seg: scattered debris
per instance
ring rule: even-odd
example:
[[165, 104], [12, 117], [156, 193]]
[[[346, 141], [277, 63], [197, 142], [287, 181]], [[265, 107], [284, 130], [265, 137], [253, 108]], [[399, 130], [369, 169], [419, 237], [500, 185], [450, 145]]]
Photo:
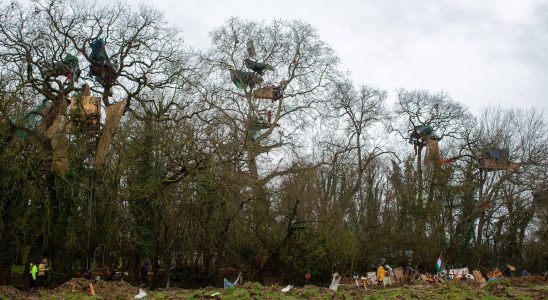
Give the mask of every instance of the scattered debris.
[[284, 293], [285, 293], [289, 292], [293, 287], [292, 285], [288, 285], [280, 290]]
[[233, 282], [231, 282], [225, 278], [224, 279], [224, 289], [234, 287], [241, 283], [241, 272], [240, 272], [237, 277], [235, 281]]
[[91, 295], [96, 295], [96, 293], [92, 283], [90, 281], [89, 285], [89, 289], [88, 294]]
[[367, 277], [361, 276], [358, 280], [358, 276], [355, 276], [354, 278], [356, 286], [359, 287], [363, 287], [366, 291], [368, 285], [372, 285], [372, 283]]
[[488, 279], [491, 280], [496, 280], [504, 277], [501, 271], [497, 268], [496, 269], [488, 273], [487, 274]]
[[376, 285], [377, 283], [377, 276], [375, 272], [367, 272], [367, 277], [369, 281], [370, 281], [372, 285]]
[[452, 269], [448, 270], [448, 275], [449, 279], [463, 279], [470, 278], [469, 270], [466, 266], [466, 268], [454, 269]]
[[332, 291], [337, 291], [339, 284], [340, 286], [341, 276], [337, 273], [339, 272], [335, 272], [333, 275], [333, 278], [331, 283], [329, 287], [329, 289], [334, 290]]
[[479, 270], [474, 270], [473, 273], [474, 279], [475, 277], [476, 282], [481, 283], [485, 283], [485, 278], [484, 278]]
[[139, 288], [139, 293], [137, 295], [136, 294], [134, 298], [137, 299], [141, 299], [147, 296], [146, 292], [143, 289]]

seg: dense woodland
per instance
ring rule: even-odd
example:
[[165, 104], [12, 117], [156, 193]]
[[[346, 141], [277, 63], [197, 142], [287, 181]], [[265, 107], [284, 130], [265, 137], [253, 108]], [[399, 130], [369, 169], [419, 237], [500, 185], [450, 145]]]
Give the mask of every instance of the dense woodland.
[[[297, 20], [250, 21], [233, 17], [210, 32], [210, 48], [197, 50], [183, 41], [184, 35], [152, 7], [133, 8], [123, 3], [102, 7], [84, 1], [40, 0], [25, 2], [0, 2], [0, 283], [10, 282], [12, 268], [46, 256], [50, 261], [54, 283], [104, 264], [116, 265], [123, 260], [123, 269], [135, 275], [144, 260], [152, 261], [157, 273], [154, 284], [193, 286], [220, 283], [223, 276], [235, 276], [240, 270], [246, 280], [300, 282], [308, 270], [316, 283], [327, 280], [333, 270], [348, 274], [366, 271], [383, 257], [393, 266], [408, 264], [430, 272], [441, 252], [446, 265], [492, 268], [509, 263], [534, 273], [548, 269], [548, 159], [546, 115], [534, 108], [490, 107], [475, 115], [445, 92], [419, 90], [386, 91], [366, 85], [356, 85], [341, 66], [334, 50], [322, 40], [314, 26]], [[90, 42], [103, 38], [115, 72], [111, 91], [90, 74]], [[90, 86], [93, 95], [101, 98], [102, 115], [99, 129], [92, 129], [85, 118], [75, 117], [70, 105], [82, 96], [84, 83]], [[103, 163], [97, 163], [98, 142], [106, 131], [105, 108], [123, 102], [123, 116], [107, 148]], [[262, 76], [263, 81], [238, 89], [231, 80], [231, 71], [246, 70], [245, 58], [270, 65]], [[514, 167], [495, 170], [480, 168], [485, 150], [489, 146], [507, 150]], [[68, 53], [77, 57], [82, 70], [79, 80], [49, 74], [45, 70], [63, 60]], [[425, 143], [409, 143], [414, 126], [429, 125], [439, 138], [439, 153], [429, 153]], [[256, 98], [253, 91], [268, 84], [282, 86], [283, 98], [274, 100]], [[44, 102], [48, 108], [35, 114], [36, 126], [25, 123], [30, 112]], [[60, 130], [51, 133], [58, 117], [66, 121]], [[258, 126], [255, 122], [267, 111], [269, 121]], [[66, 157], [60, 158], [56, 150], [64, 141]], [[55, 167], [64, 158], [67, 168]], [[406, 257], [406, 249], [413, 252], [411, 260]]]

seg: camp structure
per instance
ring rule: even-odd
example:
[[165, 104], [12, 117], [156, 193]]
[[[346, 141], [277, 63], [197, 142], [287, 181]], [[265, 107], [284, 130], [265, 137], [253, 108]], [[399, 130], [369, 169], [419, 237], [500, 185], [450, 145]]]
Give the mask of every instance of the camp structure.
[[68, 53], [63, 60], [56, 63], [52, 65], [47, 63], [43, 65], [42, 76], [46, 78], [49, 77], [65, 76], [69, 80], [78, 81], [81, 73], [78, 58]]
[[422, 125], [418, 126], [415, 126], [411, 132], [409, 140], [410, 144], [414, 145], [416, 153], [418, 148], [426, 147], [426, 150], [424, 159], [424, 163], [431, 163], [446, 164], [454, 162], [458, 158], [456, 157], [448, 158], [446, 159], [441, 156], [439, 149], [438, 142], [442, 139], [434, 131], [432, 127], [428, 125]]
[[90, 47], [92, 50], [90, 56], [91, 60], [105, 64], [109, 62], [109, 57], [106, 51], [105, 46], [105, 42], [102, 38], [98, 38], [96, 39], [90, 43]]
[[434, 139], [439, 141], [441, 138], [437, 136], [434, 132], [434, 130], [431, 126], [427, 125], [420, 125], [418, 126], [414, 126], [409, 139], [409, 144], [413, 144], [419, 141], [424, 141], [425, 143], [426, 139]]
[[101, 104], [101, 98], [92, 96], [89, 87], [86, 83], [83, 87], [81, 95], [72, 97], [70, 107], [71, 116], [75, 119], [79, 121], [84, 122], [87, 126], [89, 132], [98, 132], [100, 128]]
[[269, 99], [275, 101], [275, 100], [279, 100], [283, 98], [283, 88], [280, 86], [269, 85], [261, 88], [259, 88], [253, 91], [253, 94], [255, 98], [264, 99]]
[[273, 114], [271, 110], [267, 110], [265, 111], [259, 111], [252, 117], [250, 121], [250, 125], [251, 129], [256, 130], [268, 129], [272, 127], [277, 127], [280, 125], [276, 123], [272, 123], [272, 114]]
[[112, 95], [111, 88], [115, 83], [117, 79], [117, 73], [114, 65], [110, 60], [105, 48], [105, 43], [103, 39], [99, 38], [90, 43], [90, 47], [92, 50], [90, 56], [90, 62], [91, 62], [89, 75], [94, 76], [96, 81], [104, 87], [106, 95]]
[[504, 149], [493, 147], [485, 147], [481, 152], [481, 156], [479, 162], [479, 168], [483, 170], [489, 171], [504, 170], [516, 170], [519, 166], [518, 164], [513, 162], [509, 161], [509, 153], [508, 149]]
[[249, 72], [235, 69], [229, 69], [232, 83], [239, 89], [246, 90], [245, 98], [247, 99], [250, 110], [246, 124], [247, 128], [251, 131], [251, 140], [260, 130], [267, 130], [280, 125], [272, 122], [273, 111], [269, 106], [265, 108], [259, 99], [269, 99], [273, 101], [279, 100], [283, 98], [283, 94], [286, 84], [283, 79], [279, 85], [267, 84], [269, 85], [259, 86], [263, 81], [262, 75], [268, 70], [274, 70], [272, 66], [266, 63], [260, 62], [250, 59], [257, 55], [252, 39], [247, 41], [247, 56], [243, 61], [246, 68], [253, 72]]
[[239, 70], [230, 69], [231, 79], [235, 86], [239, 89], [244, 89], [248, 87], [252, 88], [256, 87], [254, 86], [263, 82], [263, 78], [255, 73], [251, 72], [247, 72]]
[[101, 168], [104, 164], [108, 148], [117, 129], [128, 103], [127, 98], [114, 104], [109, 105], [104, 108], [104, 124], [101, 124], [101, 97], [92, 96], [88, 85], [84, 85], [82, 89], [81, 95], [73, 97], [70, 105], [70, 109], [72, 120], [82, 122], [86, 131], [91, 135], [98, 138], [97, 145], [97, 151], [95, 157], [95, 168]]

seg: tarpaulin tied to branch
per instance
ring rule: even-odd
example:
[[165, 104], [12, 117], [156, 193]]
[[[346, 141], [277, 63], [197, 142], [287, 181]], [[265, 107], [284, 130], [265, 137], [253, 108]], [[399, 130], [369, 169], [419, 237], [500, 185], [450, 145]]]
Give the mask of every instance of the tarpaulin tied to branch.
[[63, 60], [58, 62], [53, 65], [47, 63], [44, 67], [43, 76], [46, 77], [51, 77], [64, 76], [77, 82], [81, 73], [78, 58], [72, 55], [67, 54]]
[[427, 139], [431, 139], [442, 140], [439, 136], [435, 134], [433, 129], [431, 126], [425, 125], [420, 125], [418, 126], [414, 126], [414, 128], [409, 138], [409, 143], [412, 144], [423, 143], [420, 141], [424, 141]]
[[27, 128], [26, 129], [18, 128], [15, 132], [15, 136], [22, 139], [26, 138], [28, 135], [27, 129], [29, 131], [34, 131], [42, 121], [43, 119], [42, 115], [47, 112], [50, 107], [51, 109], [52, 102], [44, 99], [42, 103], [38, 106], [27, 113], [24, 117], [20, 117], [19, 119], [15, 120], [15, 124], [19, 127]]
[[257, 62], [249, 59], [245, 59], [244, 62], [247, 68], [253, 70], [253, 71], [259, 73], [257, 74], [263, 75], [265, 70], [274, 70], [272, 66], [268, 64], [264, 63]]
[[116, 81], [117, 76], [115, 66], [111, 63], [108, 55], [105, 48], [105, 43], [102, 38], [98, 38], [91, 43], [90, 44], [92, 51], [90, 55], [91, 60], [90, 73], [91, 76], [95, 76], [96, 81], [103, 86], [108, 93], [110, 93], [110, 89]]
[[79, 64], [78, 58], [72, 55], [68, 54], [67, 54], [64, 59], [62, 63], [65, 69], [69, 70], [67, 77], [69, 77], [69, 79], [73, 79], [74, 81], [78, 81], [81, 72]]
[[232, 69], [230, 70], [231, 78], [232, 82], [234, 83], [236, 87], [240, 89], [244, 89], [249, 86], [249, 87], [253, 88], [256, 84], [260, 84], [264, 80], [260, 76], [252, 72], [246, 72], [238, 70], [234, 70]]
[[421, 134], [425, 135], [429, 135], [433, 133], [434, 130], [433, 129], [431, 126], [423, 125], [419, 125], [421, 126], [415, 126], [414, 130]]
[[90, 56], [93, 61], [96, 61], [104, 63], [108, 63], [109, 61], [109, 57], [106, 51], [105, 47], [105, 43], [103, 39], [99, 38], [90, 43], [90, 46], [92, 50], [92, 51]]
[[127, 98], [117, 103], [109, 106], [105, 107], [106, 116], [105, 125], [101, 134], [99, 141], [96, 155], [96, 159], [95, 163], [97, 168], [101, 168], [104, 163], [107, 151], [110, 144], [117, 128], [124, 113], [124, 111], [128, 102]]

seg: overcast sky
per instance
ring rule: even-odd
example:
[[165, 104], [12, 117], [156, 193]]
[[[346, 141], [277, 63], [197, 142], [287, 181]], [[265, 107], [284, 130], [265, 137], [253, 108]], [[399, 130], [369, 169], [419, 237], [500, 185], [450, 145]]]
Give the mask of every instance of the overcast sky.
[[543, 110], [548, 120], [548, 0], [473, 0], [451, 1], [429, 0], [378, 0], [348, 1], [344, 0], [238, 1], [215, 1], [209, 0], [187, 1], [164, 0], [144, 1], [130, 0], [132, 4], [144, 3], [154, 6], [164, 12], [167, 20], [181, 28], [184, 39], [195, 48], [207, 48], [209, 41], [208, 32], [221, 25], [231, 16], [268, 21], [274, 18], [303, 20], [318, 28], [320, 37], [333, 48], [341, 59], [343, 69], [348, 70], [357, 85], [365, 84], [387, 90], [393, 100], [396, 88], [417, 89], [426, 89], [437, 92], [443, 90], [476, 113], [483, 107], [499, 103], [505, 107], [535, 107]]

